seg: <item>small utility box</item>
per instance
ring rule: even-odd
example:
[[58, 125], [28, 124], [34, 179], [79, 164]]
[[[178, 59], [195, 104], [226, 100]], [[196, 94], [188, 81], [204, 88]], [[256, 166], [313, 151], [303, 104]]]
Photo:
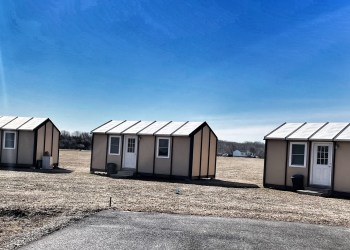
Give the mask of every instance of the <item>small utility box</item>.
[[295, 174], [297, 175], [293, 175], [291, 178], [293, 186], [293, 191], [302, 190], [304, 189], [304, 176], [299, 174]]
[[42, 168], [45, 169], [53, 169], [53, 157], [49, 156], [43, 156], [42, 159]]

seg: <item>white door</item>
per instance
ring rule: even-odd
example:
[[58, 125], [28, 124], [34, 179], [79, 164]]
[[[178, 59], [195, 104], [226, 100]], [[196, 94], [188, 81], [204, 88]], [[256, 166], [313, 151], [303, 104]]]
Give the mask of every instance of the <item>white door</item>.
[[126, 168], [136, 168], [137, 156], [137, 136], [125, 136], [124, 139], [124, 154], [123, 167]]
[[331, 143], [314, 143], [313, 146], [313, 158], [311, 178], [310, 183], [313, 185], [327, 186], [331, 186], [332, 163], [333, 155], [333, 144]]

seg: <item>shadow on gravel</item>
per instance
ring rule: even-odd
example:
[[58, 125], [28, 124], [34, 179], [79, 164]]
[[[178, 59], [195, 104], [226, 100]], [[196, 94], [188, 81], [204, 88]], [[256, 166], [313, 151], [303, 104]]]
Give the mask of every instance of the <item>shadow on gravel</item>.
[[71, 173], [74, 171], [63, 168], [45, 169], [39, 169], [28, 167], [14, 166], [12, 167], [0, 167], [0, 170], [3, 171], [8, 171], [27, 172], [40, 173], [55, 174], [66, 174]]
[[43, 216], [47, 217], [50, 216], [54, 216], [63, 212], [54, 209], [36, 210], [30, 209], [10, 208], [0, 208], [0, 217], [4, 217], [23, 218], [27, 218], [37, 216]]
[[[172, 183], [187, 184], [194, 185], [209, 186], [213, 186], [231, 188], [260, 188], [257, 184], [248, 183], [234, 182], [217, 179], [202, 179], [198, 180], [182, 179], [177, 179], [173, 177], [165, 177], [161, 178], [161, 177], [139, 176], [134, 176], [132, 177], [111, 177], [109, 178], [122, 179], [127, 179], [143, 181], [164, 182]], [[95, 175], [105, 176], [106, 177], [110, 177], [106, 174], [95, 173]]]
[[147, 181], [168, 182], [172, 183], [189, 184], [194, 185], [209, 186], [213, 186], [231, 188], [259, 188], [259, 186], [255, 184], [247, 183], [234, 182], [217, 179], [211, 179], [191, 180], [187, 179], [183, 180], [179, 179], [170, 179], [143, 177], [136, 177], [132, 178], [135, 179], [143, 181]]

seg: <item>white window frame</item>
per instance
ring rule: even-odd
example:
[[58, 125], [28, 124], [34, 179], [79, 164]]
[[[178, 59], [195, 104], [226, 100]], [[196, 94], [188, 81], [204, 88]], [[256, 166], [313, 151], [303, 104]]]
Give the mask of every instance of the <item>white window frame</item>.
[[[170, 158], [170, 152], [171, 154], [170, 146], [170, 142], [171, 138], [169, 137], [157, 137], [157, 158]], [[159, 140], [162, 139], [168, 140], [168, 155], [166, 156], [160, 156], [159, 153]]]
[[[120, 155], [121, 143], [121, 136], [116, 136], [112, 135], [110, 136], [109, 137], [109, 144], [108, 151], [109, 155]], [[119, 138], [119, 144], [118, 153], [111, 153], [111, 142], [112, 138]]]
[[[14, 131], [4, 131], [3, 140], [3, 149], [16, 149], [16, 145], [17, 139], [16, 132]], [[6, 147], [6, 135], [9, 134], [14, 134], [14, 147]]]
[[[295, 167], [304, 168], [306, 167], [306, 163], [307, 147], [307, 143], [305, 142], [290, 142], [289, 155], [289, 167]], [[302, 145], [306, 146], [304, 148], [304, 165], [292, 165], [292, 151], [293, 145]]]

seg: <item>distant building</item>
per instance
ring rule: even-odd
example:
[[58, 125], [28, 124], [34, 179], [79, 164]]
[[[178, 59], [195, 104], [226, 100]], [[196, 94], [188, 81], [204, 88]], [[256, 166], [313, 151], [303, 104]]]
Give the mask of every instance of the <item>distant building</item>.
[[234, 152], [233, 150], [232, 156], [235, 157], [242, 157], [246, 155], [242, 155], [244, 154], [239, 150], [235, 150]]
[[233, 150], [232, 156], [235, 157], [255, 157], [255, 154], [254, 154], [250, 152], [249, 151], [245, 152], [239, 150], [235, 150], [234, 152]]

